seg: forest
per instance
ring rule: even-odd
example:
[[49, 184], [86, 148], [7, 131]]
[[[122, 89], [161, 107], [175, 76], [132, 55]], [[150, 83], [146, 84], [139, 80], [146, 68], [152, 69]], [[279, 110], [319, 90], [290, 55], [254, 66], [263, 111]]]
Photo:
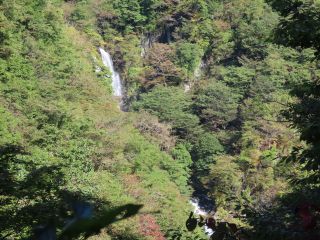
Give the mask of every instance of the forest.
[[[71, 239], [114, 240], [320, 240], [320, 0], [32, 0], [0, 0], [0, 239], [66, 240]], [[113, 71], [117, 71], [121, 76], [122, 96], [114, 96]], [[107, 68], [98, 50], [103, 48], [112, 57], [114, 69]], [[195, 200], [205, 213], [198, 215], [191, 202]], [[204, 227], [213, 230], [210, 235], [205, 234]]]

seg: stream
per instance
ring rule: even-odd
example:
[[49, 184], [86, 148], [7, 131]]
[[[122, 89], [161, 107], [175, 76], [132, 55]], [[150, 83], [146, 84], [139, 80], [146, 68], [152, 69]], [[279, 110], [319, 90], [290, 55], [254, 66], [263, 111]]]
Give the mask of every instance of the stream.
[[[216, 211], [216, 205], [214, 200], [208, 197], [209, 190], [203, 186], [203, 185], [199, 179], [195, 174], [193, 174], [190, 179], [190, 184], [194, 190], [194, 191], [189, 202], [193, 207], [194, 211], [193, 211], [196, 216], [197, 217], [201, 216], [204, 218], [214, 218], [214, 215]], [[203, 228], [207, 236], [209, 237], [215, 232], [210, 228], [208, 228], [205, 224]]]

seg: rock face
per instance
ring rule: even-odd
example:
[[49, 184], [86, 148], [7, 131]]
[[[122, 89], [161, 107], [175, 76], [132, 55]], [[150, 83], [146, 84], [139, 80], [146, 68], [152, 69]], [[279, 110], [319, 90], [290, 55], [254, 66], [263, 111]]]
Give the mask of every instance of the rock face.
[[152, 47], [153, 43], [159, 42], [158, 41], [159, 36], [156, 34], [150, 33], [146, 33], [146, 34], [142, 36], [140, 46], [141, 44], [141, 57], [144, 57], [149, 49]]

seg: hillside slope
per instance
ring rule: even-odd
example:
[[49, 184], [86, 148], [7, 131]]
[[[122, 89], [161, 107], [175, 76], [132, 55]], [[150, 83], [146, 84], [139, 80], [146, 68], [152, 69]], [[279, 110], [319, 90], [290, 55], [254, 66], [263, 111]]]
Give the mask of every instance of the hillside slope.
[[[144, 205], [137, 215], [106, 227], [95, 239], [143, 239], [147, 237], [157, 236], [161, 240], [170, 229], [181, 230], [189, 211], [187, 181], [190, 156], [183, 146], [175, 145], [174, 138], [170, 136], [170, 128], [159, 123], [156, 118], [146, 115], [140, 118], [137, 114], [119, 112], [117, 100], [113, 98], [107, 69], [97, 74], [95, 70], [97, 66], [103, 68], [98, 49], [106, 43], [97, 35], [98, 41], [87, 34], [79, 32], [76, 28], [65, 21], [61, 1], [3, 1], [1, 5], [1, 41], [0, 106], [1, 198], [0, 236], [7, 239], [24, 239], [30, 237], [36, 227], [55, 225], [59, 235], [67, 219], [73, 216], [74, 203], [86, 201], [91, 204], [95, 214], [103, 213], [102, 208], [108, 212], [128, 204]], [[162, 143], [155, 134], [164, 139]], [[117, 217], [123, 216], [120, 210]]]
[[[319, 20], [320, 6], [317, 0], [49, 0], [2, 0], [0, 4], [0, 185], [0, 237], [4, 239], [27, 239], [44, 234], [56, 234], [61, 239], [208, 239], [199, 226], [206, 224], [215, 231], [210, 239], [254, 240], [277, 239], [282, 240], [319, 239], [319, 78]], [[119, 97], [113, 97], [111, 73], [102, 63], [99, 48], [106, 50], [112, 57], [115, 69], [121, 74], [123, 91], [123, 113], [119, 108]], [[205, 216], [188, 217], [191, 210], [190, 199], [197, 201], [202, 208], [207, 207]]]

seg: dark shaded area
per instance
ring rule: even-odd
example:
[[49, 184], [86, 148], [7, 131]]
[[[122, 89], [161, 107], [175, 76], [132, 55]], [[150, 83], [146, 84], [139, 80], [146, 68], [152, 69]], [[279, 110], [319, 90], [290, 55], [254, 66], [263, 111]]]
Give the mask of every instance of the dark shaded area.
[[127, 204], [122, 206], [109, 209], [104, 209], [94, 216], [90, 218], [83, 218], [85, 217], [80, 218], [72, 224], [60, 235], [59, 239], [75, 239], [81, 235], [87, 237], [94, 235], [100, 232], [101, 229], [111, 224], [124, 219], [134, 216], [141, 209], [143, 205]]
[[277, 29], [275, 33], [276, 40], [277, 42], [287, 46], [307, 48], [314, 47], [317, 51], [319, 56], [320, 48], [320, 30], [319, 32], [320, 24], [319, 14], [320, 12], [320, 6], [317, 1], [311, 0], [306, 1], [296, 0], [270, 0], [268, 1], [274, 9], [278, 11], [283, 18], [281, 19]]
[[[123, 206], [111, 208], [107, 208], [108, 203], [93, 198], [80, 193], [67, 191], [63, 188], [66, 182], [63, 166], [58, 165], [52, 166], [37, 166], [23, 157], [29, 154], [22, 146], [16, 145], [6, 145], [0, 147], [0, 205], [0, 239], [14, 238], [18, 236], [25, 238], [30, 238], [42, 240], [59, 239], [73, 239], [81, 235], [87, 237], [97, 233], [103, 228], [113, 223], [130, 217], [138, 213], [142, 205], [127, 204]], [[20, 179], [16, 177], [24, 171], [28, 172], [26, 176]], [[58, 229], [62, 230], [61, 234], [56, 235]]]
[[[195, 217], [191, 211], [189, 218], [186, 221], [186, 228], [190, 231], [194, 231], [197, 227], [201, 227], [205, 226], [213, 230], [213, 233], [209, 239], [216, 240], [248, 240], [252, 239], [257, 240], [263, 239], [284, 240], [316, 240], [320, 239], [319, 223], [320, 209], [317, 205], [306, 203], [301, 203], [301, 199], [300, 193], [296, 192], [291, 195], [287, 195], [277, 207], [272, 206], [257, 211], [257, 209], [248, 207], [242, 213], [247, 215], [246, 217], [250, 225], [254, 227], [253, 229], [245, 229], [235, 224], [219, 220], [215, 220], [213, 217], [203, 216]], [[300, 199], [298, 203], [295, 199]]]
[[268, 3], [272, 5], [273, 9], [280, 12], [284, 14], [288, 14], [292, 11], [296, 9], [302, 5], [303, 3], [303, 1], [299, 0], [267, 0]]
[[[217, 221], [211, 216], [199, 216], [199, 218], [195, 217], [192, 212], [191, 212], [186, 222], [186, 227], [190, 232], [194, 231], [197, 227], [201, 227], [205, 226], [208, 228], [213, 230], [213, 232], [211, 236], [210, 237], [211, 240], [246, 240], [250, 239], [247, 233], [244, 232], [243, 229], [239, 228], [234, 224], [222, 221]], [[179, 239], [181, 238], [176, 238]]]
[[[25, 160], [24, 156], [29, 155], [22, 146], [12, 145], [0, 146], [1, 184], [1, 206], [0, 229], [1, 236], [11, 236], [19, 235], [27, 237], [32, 234], [33, 229], [37, 229], [41, 226], [52, 225], [59, 227], [63, 226], [63, 219], [67, 217], [70, 210], [69, 203], [69, 199], [86, 199], [86, 196], [82, 196], [76, 193], [72, 193], [64, 190], [63, 186], [66, 180], [61, 166], [57, 165], [49, 166], [38, 166], [31, 161]], [[17, 177], [22, 174], [26, 174], [26, 177]]]
[[[264, 239], [287, 240], [293, 239], [298, 240], [316, 240], [320, 239], [320, 212], [319, 203], [320, 190], [307, 187], [303, 189], [296, 189], [290, 194], [286, 194], [273, 205], [271, 206], [266, 206], [262, 209], [257, 210], [249, 207], [242, 214], [246, 214], [249, 222], [254, 227], [251, 231], [247, 230], [251, 240], [252, 239]], [[305, 206], [309, 206], [307, 212], [305, 207]]]
[[197, 176], [198, 176], [198, 173], [193, 173], [193, 175], [191, 176], [189, 184], [191, 185], [193, 189], [195, 189], [192, 194], [192, 199], [196, 200], [201, 209], [206, 212], [215, 212], [216, 210], [216, 204], [213, 198], [208, 197], [209, 189], [206, 188], [202, 183]]
[[301, 181], [302, 184], [307, 183], [319, 183], [320, 181], [320, 141], [320, 79], [315, 74], [314, 78], [310, 82], [306, 82], [296, 85], [291, 92], [292, 94], [300, 99], [297, 103], [291, 104], [289, 109], [285, 113], [286, 116], [301, 133], [300, 138], [308, 144], [307, 148], [296, 147], [287, 161], [292, 162], [298, 162], [302, 164], [304, 169], [311, 173]]
[[158, 41], [160, 43], [170, 44], [172, 42], [172, 38], [173, 38], [172, 34], [174, 31], [174, 26], [169, 26], [171, 25], [167, 24], [163, 26], [163, 29]]

